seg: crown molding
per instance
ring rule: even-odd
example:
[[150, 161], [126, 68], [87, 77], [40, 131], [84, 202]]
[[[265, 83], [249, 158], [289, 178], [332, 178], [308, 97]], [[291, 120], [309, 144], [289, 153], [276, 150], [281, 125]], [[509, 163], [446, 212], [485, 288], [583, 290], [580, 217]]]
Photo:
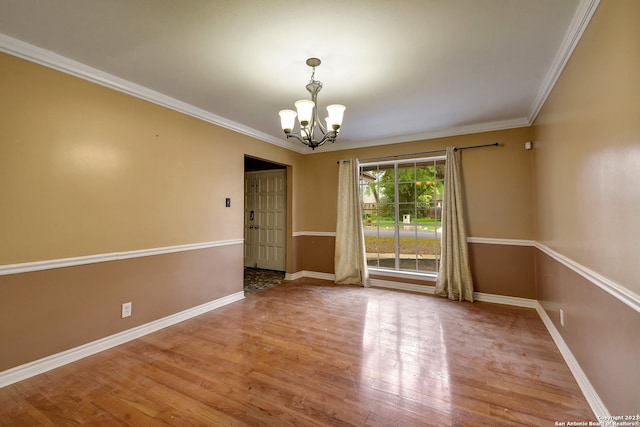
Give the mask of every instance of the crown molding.
[[598, 5], [600, 0], [581, 0], [550, 69], [543, 82], [528, 116], [513, 119], [446, 128], [422, 133], [402, 135], [370, 140], [340, 140], [335, 144], [324, 145], [321, 151], [310, 151], [307, 147], [283, 138], [278, 138], [171, 97], [57, 54], [0, 33], [0, 51], [92, 82], [173, 110], [256, 139], [302, 154], [313, 154], [317, 152], [337, 151], [416, 141], [524, 127], [532, 125], [579, 41]]
[[73, 60], [63, 56], [0, 33], [0, 51], [41, 65], [100, 85], [155, 104], [204, 121], [286, 149], [297, 151], [297, 147], [285, 140], [277, 138], [187, 103], [108, 73]]
[[[510, 129], [529, 126], [528, 117], [520, 117], [520, 118], [460, 126], [414, 134], [410, 134], [372, 140], [339, 140], [334, 144], [323, 146], [323, 152], [362, 148], [368, 147], [410, 142], [463, 135]], [[348, 144], [348, 146], [343, 145]]]
[[532, 106], [527, 125], [532, 125], [534, 122], [565, 67], [597, 8], [600, 0], [581, 0], [552, 64], [543, 82], [536, 98]]
[[338, 151], [342, 150], [425, 140], [455, 136], [525, 127], [532, 125], [575, 49], [599, 4], [600, 0], [581, 0], [556, 55], [535, 99], [528, 116], [513, 119], [447, 128], [423, 133], [403, 135], [373, 140], [346, 140], [341, 142], [349, 142], [347, 147], [337, 144], [326, 147], [323, 151]]

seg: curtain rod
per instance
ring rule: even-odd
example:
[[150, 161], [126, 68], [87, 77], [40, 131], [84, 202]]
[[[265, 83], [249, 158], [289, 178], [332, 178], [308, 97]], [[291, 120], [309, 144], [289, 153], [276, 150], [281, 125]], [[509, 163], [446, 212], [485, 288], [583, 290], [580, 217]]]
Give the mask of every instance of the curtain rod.
[[[402, 157], [423, 155], [428, 154], [432, 154], [446, 152], [446, 149], [442, 149], [436, 150], [422, 152], [412, 153], [397, 155], [360, 159], [360, 161], [368, 161], [386, 159], [398, 158]], [[501, 143], [495, 142], [496, 143], [489, 144], [470, 146], [457, 148], [454, 148], [454, 151], [470, 149], [489, 147], [493, 146], [498, 147]], [[350, 160], [341, 160], [347, 162]], [[340, 164], [340, 161], [336, 162]]]

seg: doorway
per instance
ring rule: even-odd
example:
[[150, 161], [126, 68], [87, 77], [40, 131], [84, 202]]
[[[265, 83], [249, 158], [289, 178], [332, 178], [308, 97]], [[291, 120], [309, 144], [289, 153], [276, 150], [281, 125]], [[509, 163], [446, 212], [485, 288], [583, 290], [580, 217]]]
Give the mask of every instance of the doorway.
[[286, 213], [287, 209], [286, 190], [287, 175], [285, 166], [246, 156], [245, 161], [244, 192], [244, 267], [266, 270], [286, 271]]

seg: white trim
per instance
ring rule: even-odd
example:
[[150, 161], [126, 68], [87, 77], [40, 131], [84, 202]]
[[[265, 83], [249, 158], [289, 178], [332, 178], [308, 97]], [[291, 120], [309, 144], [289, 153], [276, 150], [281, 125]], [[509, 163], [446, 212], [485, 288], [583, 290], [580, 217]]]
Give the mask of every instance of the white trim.
[[530, 299], [526, 298], [509, 296], [493, 294], [474, 292], [474, 299], [475, 301], [492, 303], [504, 305], [516, 306], [518, 307], [535, 308], [538, 303], [535, 299]]
[[599, 0], [581, 0], [578, 6], [560, 47], [533, 103], [530, 112], [527, 117], [522, 117], [506, 120], [469, 125], [431, 131], [415, 134], [397, 136], [372, 140], [349, 140], [347, 144], [334, 144], [324, 147], [323, 152], [360, 148], [415, 141], [501, 130], [531, 126], [534, 122], [581, 38], [599, 4]]
[[[303, 145], [284, 138], [278, 138], [171, 97], [63, 56], [0, 33], [0, 51], [97, 84], [124, 93], [204, 121], [301, 154], [314, 154], [316, 151], [310, 151]], [[455, 127], [416, 134], [399, 136], [374, 140], [342, 140], [342, 143], [325, 145], [321, 152], [342, 150], [391, 144], [444, 137], [492, 131], [528, 126], [527, 116], [514, 119]]]
[[538, 242], [535, 245], [535, 247], [557, 261], [564, 265], [592, 283], [630, 307], [640, 313], [640, 295], [611, 280], [606, 278], [590, 269], [556, 252], [550, 248]]
[[437, 273], [423, 273], [410, 271], [385, 269], [379, 268], [371, 267], [367, 270], [369, 270], [370, 275], [385, 276], [385, 277], [400, 278], [422, 280], [434, 282], [437, 278]]
[[304, 152], [303, 149], [282, 138], [277, 138], [192, 105], [113, 75], [52, 52], [0, 33], [0, 51], [74, 76], [152, 103], [234, 131], [293, 151]]
[[535, 241], [531, 240], [513, 239], [487, 238], [479, 237], [468, 237], [467, 240], [468, 243], [472, 243], [491, 244], [500, 245], [523, 246], [535, 246]]
[[336, 236], [336, 232], [322, 232], [304, 231], [300, 231], [298, 232], [294, 232], [292, 233], [293, 237], [306, 236], [331, 237], [335, 237]]
[[[538, 304], [537, 300], [518, 297], [507, 296], [492, 294], [474, 292], [474, 300], [476, 301], [530, 308], [536, 308]], [[371, 279], [370, 283], [373, 287], [377, 287], [414, 292], [433, 295], [435, 290], [435, 286], [413, 284], [375, 279]]]
[[[339, 143], [328, 145], [324, 145], [321, 152], [338, 151], [349, 149], [364, 148], [368, 148], [376, 146], [418, 141], [462, 135], [473, 134], [494, 131], [504, 130], [529, 126], [528, 121], [528, 117], [519, 117], [519, 118], [469, 125], [459, 126], [413, 134], [401, 135], [391, 137], [372, 140], [354, 139], [348, 140], [344, 140]], [[316, 152], [312, 151], [305, 154], [313, 154]]]
[[568, 366], [597, 419], [605, 419], [611, 415], [577, 361], [568, 346], [540, 303], [536, 301], [535, 309], [543, 322]]
[[534, 101], [528, 120], [528, 125], [532, 125], [560, 76], [589, 23], [599, 4], [599, 0], [581, 0], [565, 35], [561, 45]]
[[[282, 138], [278, 138], [160, 93], [52, 52], [0, 33], [0, 51], [4, 52], [121, 92], [254, 138], [302, 154], [314, 154], [303, 146]], [[373, 140], [345, 140], [340, 144], [324, 145], [322, 152], [361, 148], [469, 134], [524, 127], [532, 125], [568, 61], [599, 4], [599, 0], [581, 0], [551, 67], [542, 84], [528, 116], [505, 120], [468, 125]]]
[[[536, 242], [532, 240], [518, 239], [489, 238], [479, 237], [468, 237], [466, 242], [471, 243], [494, 244], [501, 245], [524, 246], [535, 246]], [[337, 232], [315, 231], [298, 231], [292, 233], [292, 237], [306, 236], [329, 237], [335, 237]]]
[[180, 312], [146, 324], [107, 337], [26, 364], [0, 372], [0, 388], [51, 370], [127, 342], [205, 313], [245, 298], [244, 292], [238, 292]]
[[285, 280], [296, 280], [302, 278], [312, 278], [331, 281], [335, 281], [335, 274], [320, 272], [308, 271], [305, 270], [294, 273], [285, 273]]
[[[533, 240], [517, 239], [485, 238], [481, 237], [467, 237], [467, 243], [488, 244], [515, 246], [534, 247], [540, 250], [555, 260], [566, 266], [633, 309], [640, 313], [640, 295], [617, 283], [558, 253], [546, 246]], [[377, 270], [371, 274], [390, 277], [408, 277], [415, 278], [415, 276], [408, 273], [394, 271], [390, 272]], [[293, 236], [335, 236], [335, 232], [296, 232]], [[420, 274], [419, 278], [427, 280], [434, 280], [426, 276]], [[303, 275], [295, 278], [306, 277], [312, 277]]]
[[446, 155], [435, 155], [434, 156], [424, 157], [408, 158], [392, 160], [376, 161], [369, 161], [360, 163], [360, 167], [377, 166], [401, 164], [405, 164], [425, 162], [433, 162], [446, 160]]
[[430, 285], [421, 285], [392, 281], [370, 278], [370, 285], [373, 287], [377, 287], [398, 290], [406, 291], [429, 294], [433, 294], [435, 287]]
[[298, 271], [300, 272], [290, 273], [285, 273], [285, 277], [284, 280], [291, 281], [292, 281], [305, 277], [303, 273], [305, 272], [301, 271]]
[[0, 265], [0, 276], [14, 274], [59, 268], [120, 260], [134, 258], [165, 254], [223, 246], [235, 245], [244, 243], [243, 239], [208, 242], [165, 247], [101, 254], [59, 259], [47, 260], [14, 264]]

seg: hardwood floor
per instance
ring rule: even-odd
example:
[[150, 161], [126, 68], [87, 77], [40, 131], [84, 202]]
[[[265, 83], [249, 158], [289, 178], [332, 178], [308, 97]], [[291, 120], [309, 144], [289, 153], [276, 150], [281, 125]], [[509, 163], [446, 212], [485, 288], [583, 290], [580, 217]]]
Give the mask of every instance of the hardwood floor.
[[246, 299], [36, 377], [0, 389], [0, 425], [230, 425], [423, 426], [553, 426], [555, 421], [595, 421], [594, 416], [535, 310], [487, 303], [458, 303], [437, 297], [371, 288], [340, 286], [314, 279], [301, 279], [248, 295]]

